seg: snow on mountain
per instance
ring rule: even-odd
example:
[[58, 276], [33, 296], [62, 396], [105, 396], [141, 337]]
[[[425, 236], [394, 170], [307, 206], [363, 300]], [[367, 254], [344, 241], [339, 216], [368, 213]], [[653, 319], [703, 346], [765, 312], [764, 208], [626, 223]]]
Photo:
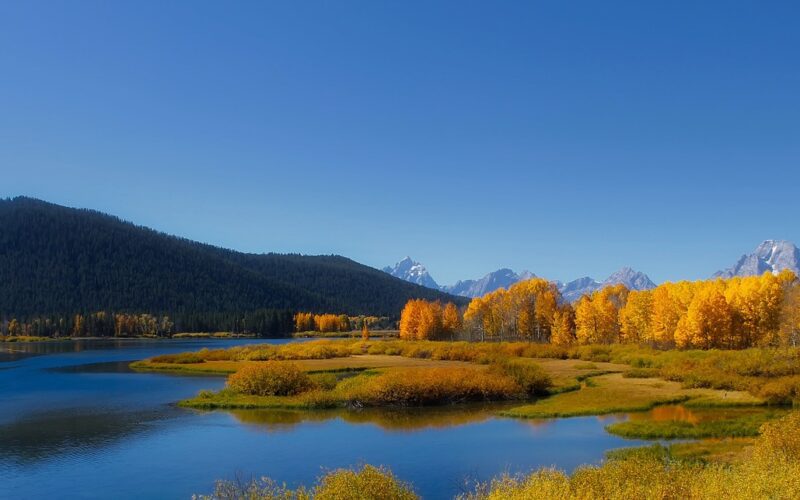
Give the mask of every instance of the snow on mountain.
[[[482, 296], [501, 288], [508, 288], [517, 282], [534, 278], [535, 274], [527, 270], [519, 273], [507, 268], [503, 268], [487, 274], [479, 279], [461, 280], [452, 285], [439, 286], [422, 264], [406, 257], [394, 266], [386, 266], [383, 271], [401, 279], [427, 287], [437, 289], [455, 295], [474, 298]], [[570, 302], [575, 302], [582, 296], [604, 287], [621, 283], [632, 290], [640, 290], [651, 289], [656, 286], [646, 274], [624, 267], [601, 282], [589, 277], [580, 278], [566, 283], [554, 282], [565, 299]]]
[[442, 290], [455, 295], [470, 297], [479, 297], [496, 290], [500, 288], [507, 288], [517, 282], [535, 277], [535, 274], [529, 271], [523, 271], [518, 274], [512, 270], [507, 268], [503, 268], [487, 274], [479, 280], [467, 280], [459, 281], [454, 285], [441, 287]]
[[[524, 270], [519, 274], [510, 269], [505, 268], [489, 273], [477, 280], [462, 280], [450, 286], [439, 286], [429, 274], [423, 265], [407, 257], [392, 267], [383, 268], [385, 272], [410, 282], [437, 289], [456, 295], [468, 297], [479, 297], [501, 288], [507, 288], [520, 281], [533, 278], [537, 275]], [[766, 272], [777, 273], [787, 268], [800, 276], [800, 249], [791, 242], [782, 240], [765, 240], [752, 253], [743, 255], [733, 267], [714, 273], [714, 277], [730, 278], [736, 276], [747, 276], [760, 275]], [[623, 267], [601, 282], [589, 277], [584, 277], [565, 283], [554, 281], [565, 300], [574, 302], [584, 295], [607, 286], [622, 284], [632, 290], [646, 290], [655, 288], [656, 284], [645, 274], [627, 267]]]
[[791, 270], [796, 274], [800, 274], [800, 250], [793, 243], [783, 240], [765, 240], [752, 253], [743, 255], [733, 267], [715, 273], [713, 277], [729, 278], [736, 276], [749, 276], [760, 275], [767, 272], [777, 273], [786, 269]]
[[622, 284], [631, 290], [648, 290], [656, 287], [656, 285], [646, 274], [634, 270], [628, 267], [623, 267], [601, 282], [589, 277], [583, 277], [567, 283], [559, 288], [563, 298], [570, 302], [575, 302], [582, 296], [593, 292], [604, 287]]
[[590, 277], [582, 277], [559, 286], [559, 289], [564, 299], [570, 302], [574, 302], [584, 295], [592, 292], [600, 288], [603, 284]]
[[440, 287], [430, 275], [424, 265], [414, 261], [408, 256], [398, 262], [394, 267], [388, 266], [382, 269], [386, 273], [409, 282], [435, 289], [440, 289]]

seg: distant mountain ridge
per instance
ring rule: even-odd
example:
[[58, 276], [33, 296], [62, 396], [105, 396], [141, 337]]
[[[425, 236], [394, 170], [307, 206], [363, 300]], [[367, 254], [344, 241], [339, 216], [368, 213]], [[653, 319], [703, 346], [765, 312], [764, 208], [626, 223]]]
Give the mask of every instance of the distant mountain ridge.
[[477, 280], [462, 280], [451, 286], [442, 286], [441, 289], [454, 295], [469, 297], [479, 297], [491, 292], [500, 288], [507, 288], [517, 282], [535, 277], [535, 274], [528, 271], [523, 271], [518, 274], [512, 270], [507, 268], [503, 268], [493, 272], [489, 273]]
[[[407, 256], [394, 266], [387, 266], [382, 270], [396, 277], [455, 295], [472, 298], [481, 296], [501, 288], [507, 288], [518, 282], [536, 277], [534, 273], [526, 270], [518, 273], [508, 268], [503, 268], [487, 274], [479, 279], [461, 280], [452, 285], [439, 285], [428, 272], [425, 266]], [[584, 295], [606, 286], [622, 284], [633, 290], [643, 290], [655, 288], [656, 284], [645, 274], [634, 270], [628, 267], [624, 267], [601, 282], [589, 277], [584, 277], [565, 283], [555, 282], [564, 298], [570, 302], [574, 302]]]
[[730, 268], [714, 273], [713, 277], [729, 278], [736, 276], [747, 276], [760, 275], [766, 272], [776, 273], [788, 269], [800, 276], [800, 251], [796, 245], [786, 240], [764, 240], [752, 253], [744, 255]]
[[580, 278], [560, 286], [559, 289], [563, 297], [570, 302], [575, 302], [582, 296], [602, 288], [619, 284], [624, 284], [629, 290], [647, 290], [655, 288], [657, 286], [646, 274], [634, 270], [629, 267], [624, 267], [611, 275], [602, 282], [599, 282], [589, 277]]
[[336, 255], [308, 256], [293, 254], [249, 254], [212, 246], [165, 234], [93, 210], [69, 208], [30, 198], [0, 199], [0, 318], [107, 311], [181, 314], [242, 312], [264, 309], [297, 310], [396, 317], [409, 299], [420, 298], [465, 303], [463, 299], [394, 278], [373, 268]]

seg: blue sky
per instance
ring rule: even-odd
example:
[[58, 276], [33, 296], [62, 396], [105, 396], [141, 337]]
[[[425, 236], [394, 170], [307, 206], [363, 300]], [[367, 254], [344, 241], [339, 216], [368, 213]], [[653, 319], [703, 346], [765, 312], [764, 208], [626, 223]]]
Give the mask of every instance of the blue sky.
[[408, 254], [425, 263], [439, 283], [474, 277], [503, 266], [564, 280], [586, 275], [602, 278], [626, 264], [646, 272], [656, 281], [706, 277], [769, 237], [800, 241], [798, 190], [800, 178], [800, 2], [466, 2], [110, 2], [30, 2], [0, 3], [0, 196], [30, 195], [66, 205], [94, 208], [174, 234], [239, 250], [342, 254], [379, 268]]

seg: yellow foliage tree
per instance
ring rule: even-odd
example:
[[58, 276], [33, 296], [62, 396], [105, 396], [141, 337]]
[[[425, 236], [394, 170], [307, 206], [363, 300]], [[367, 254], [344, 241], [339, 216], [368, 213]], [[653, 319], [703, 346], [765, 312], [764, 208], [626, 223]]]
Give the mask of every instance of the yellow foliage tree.
[[556, 345], [567, 346], [574, 344], [576, 342], [575, 329], [574, 310], [568, 305], [559, 309], [554, 313], [551, 336], [551, 343]]
[[730, 342], [732, 327], [732, 311], [724, 296], [721, 284], [712, 282], [700, 283], [686, 314], [679, 320], [675, 334], [675, 343], [678, 347], [685, 348], [689, 347], [705, 349], [724, 347]]
[[606, 344], [620, 341], [620, 332], [619, 311], [624, 307], [629, 290], [622, 284], [603, 288], [581, 298], [578, 303], [575, 311], [576, 335], [577, 341], [582, 344], [598, 343]]
[[452, 339], [454, 335], [462, 329], [462, 317], [456, 305], [449, 301], [445, 306], [442, 313], [442, 324], [444, 330], [444, 334], [448, 336]]
[[619, 312], [621, 342], [626, 343], [655, 343], [651, 323], [653, 312], [653, 292], [649, 290], [631, 291], [628, 296], [626, 304]]

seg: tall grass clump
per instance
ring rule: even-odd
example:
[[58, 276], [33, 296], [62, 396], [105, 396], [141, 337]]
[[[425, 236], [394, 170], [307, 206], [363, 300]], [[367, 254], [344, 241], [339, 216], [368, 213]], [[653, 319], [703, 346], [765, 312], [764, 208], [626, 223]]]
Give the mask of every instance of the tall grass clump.
[[529, 362], [524, 362], [520, 360], [506, 360], [492, 366], [492, 370], [507, 376], [514, 380], [526, 395], [533, 396], [547, 395], [553, 384], [552, 379], [548, 373], [539, 365]]
[[228, 388], [238, 393], [259, 396], [288, 396], [298, 394], [311, 388], [313, 384], [308, 375], [299, 368], [296, 364], [287, 362], [268, 361], [262, 364], [252, 364], [246, 365], [228, 377], [227, 382]]
[[237, 481], [217, 481], [213, 495], [194, 497], [203, 500], [338, 500], [415, 500], [419, 498], [414, 492], [411, 486], [399, 480], [387, 468], [365, 465], [358, 469], [340, 469], [332, 471], [320, 477], [312, 488], [301, 487], [295, 490], [291, 490], [269, 478], [263, 478], [244, 483]]
[[203, 363], [205, 360], [201, 353], [197, 353], [185, 352], [186, 353], [168, 354], [153, 357], [150, 361], [157, 363], [186, 364], [192, 364]]
[[361, 380], [353, 380], [353, 383], [360, 382], [358, 386], [348, 388], [345, 381], [342, 390], [348, 391], [347, 398], [351, 404], [359, 406], [418, 406], [478, 401], [496, 401], [522, 398], [522, 391], [519, 385], [509, 376], [495, 371], [480, 369], [443, 367], [427, 368], [412, 367], [395, 369]]

